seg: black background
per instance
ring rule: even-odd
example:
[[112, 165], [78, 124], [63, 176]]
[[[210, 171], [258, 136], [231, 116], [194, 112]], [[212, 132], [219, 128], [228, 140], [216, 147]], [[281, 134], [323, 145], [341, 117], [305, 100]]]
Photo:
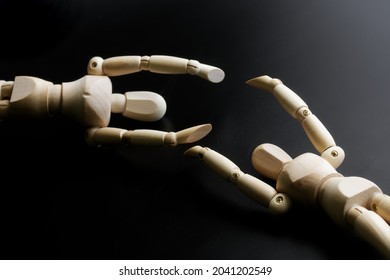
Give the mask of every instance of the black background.
[[[31, 75], [56, 83], [72, 81], [85, 75], [88, 61], [94, 56], [145, 55], [163, 54], [193, 59], [222, 68], [227, 76], [222, 83], [214, 84], [197, 77], [188, 75], [162, 75], [145, 72], [112, 78], [114, 91], [148, 90], [160, 93], [167, 101], [168, 111], [162, 120], [152, 123], [145, 123], [113, 116], [110, 125], [130, 129], [144, 128], [173, 131], [204, 123], [210, 123], [214, 126], [210, 134], [196, 144], [209, 147], [227, 156], [245, 172], [266, 180], [256, 173], [250, 162], [251, 153], [257, 145], [267, 142], [279, 145], [293, 157], [305, 152], [315, 152], [299, 124], [284, 111], [269, 93], [244, 85], [246, 80], [265, 74], [279, 78], [305, 100], [314, 114], [320, 118], [346, 153], [346, 159], [338, 171], [346, 176], [361, 176], [374, 182], [386, 193], [390, 193], [389, 174], [390, 112], [389, 108], [390, 26], [390, 4], [387, 0], [305, 1], [215, 1], [211, 0], [179, 1], [124, 0], [92, 1], [61, 0], [15, 1], [0, 1], [1, 50], [0, 57], [0, 79], [9, 81], [18, 75]], [[43, 122], [11, 120], [0, 122], [1, 167], [0, 210], [0, 259], [382, 259], [379, 254], [353, 233], [334, 225], [320, 209], [307, 209], [298, 205], [286, 216], [275, 217], [216, 175], [201, 162], [182, 155], [192, 144], [169, 148], [122, 147], [109, 149], [89, 147], [84, 140], [84, 128], [65, 120], [51, 119]]]

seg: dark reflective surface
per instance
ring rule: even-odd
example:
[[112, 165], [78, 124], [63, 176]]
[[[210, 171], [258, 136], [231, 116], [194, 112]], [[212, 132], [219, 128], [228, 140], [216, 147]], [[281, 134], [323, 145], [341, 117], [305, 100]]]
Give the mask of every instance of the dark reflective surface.
[[[227, 76], [221, 84], [212, 84], [198, 77], [183, 75], [161, 75], [144, 72], [112, 79], [115, 92], [146, 90], [158, 92], [166, 99], [168, 107], [166, 116], [156, 123], [144, 123], [113, 116], [111, 126], [133, 129], [143, 128], [173, 131], [204, 123], [213, 124], [213, 132], [196, 144], [210, 147], [231, 159], [245, 172], [266, 180], [256, 173], [250, 162], [251, 153], [257, 145], [267, 142], [279, 145], [293, 157], [305, 152], [315, 152], [299, 124], [283, 111], [270, 94], [245, 85], [246, 80], [265, 74], [279, 78], [305, 100], [314, 114], [320, 118], [346, 153], [346, 160], [338, 171], [346, 176], [357, 175], [371, 180], [389, 194], [388, 173], [388, 148], [390, 140], [389, 82], [390, 44], [388, 12], [390, 5], [385, 1], [251, 1], [86, 1], [39, 1], [32, 5], [27, 1], [6, 1], [1, 3], [2, 51], [0, 55], [0, 78], [8, 81], [19, 75], [35, 76], [57, 83], [72, 81], [85, 75], [88, 61], [94, 56], [143, 55], [164, 54], [194, 59], [222, 68]], [[183, 152], [193, 145], [185, 145], [174, 148], [150, 148], [126, 147], [115, 149], [98, 149], [87, 146], [84, 140], [84, 128], [62, 120], [51, 119], [43, 122], [9, 120], [0, 123], [1, 173], [0, 203], [2, 243], [0, 254], [1, 259], [378, 259], [382, 257], [352, 233], [334, 225], [320, 209], [308, 209], [298, 206], [284, 217], [274, 217], [235, 188], [214, 174], [201, 162], [183, 156]]]

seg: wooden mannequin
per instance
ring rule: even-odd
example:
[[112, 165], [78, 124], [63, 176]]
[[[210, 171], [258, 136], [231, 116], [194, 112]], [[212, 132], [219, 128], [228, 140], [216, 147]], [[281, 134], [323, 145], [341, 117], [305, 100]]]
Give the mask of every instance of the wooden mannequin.
[[333, 221], [339, 225], [351, 228], [382, 253], [386, 258], [390, 258], [390, 197], [382, 193], [381, 189], [373, 183], [361, 177], [345, 177], [335, 170], [344, 161], [344, 151], [336, 145], [332, 137], [328, 131], [316, 116], [312, 114], [303, 100], [279, 80], [264, 75], [247, 81], [247, 84], [270, 92], [274, 95], [284, 109], [292, 116], [300, 121], [311, 142], [320, 154], [306, 153], [293, 159], [279, 147], [268, 143], [257, 146], [252, 154], [252, 163], [256, 171], [269, 178], [276, 181], [276, 188], [248, 174], [244, 174], [234, 163], [222, 155], [206, 147], [194, 146], [186, 151], [185, 155], [200, 159], [219, 175], [235, 185], [250, 196], [275, 213], [283, 213], [289, 210], [292, 201], [310, 205], [320, 204]]
[[155, 55], [153, 56], [122, 56], [109, 58], [105, 60], [100, 57], [95, 57], [90, 60], [87, 69], [87, 75], [75, 81], [57, 84], [34, 77], [26, 76], [17, 76], [14, 81], [0, 81], [0, 120], [11, 117], [46, 117], [54, 115], [61, 115], [74, 120], [87, 127], [86, 142], [92, 145], [113, 145], [123, 143], [137, 145], [155, 145], [176, 146], [177, 144], [192, 143], [206, 136], [212, 129], [211, 124], [205, 124], [189, 128], [176, 133], [152, 130], [134, 130], [130, 131], [120, 128], [108, 127], [110, 120], [111, 113], [120, 113], [126, 117], [143, 121], [155, 121], [160, 119], [164, 116], [166, 109], [165, 100], [159, 95], [153, 92], [144, 91], [130, 92], [123, 94], [112, 93], [112, 85], [109, 77], [134, 73], [144, 70], [156, 73], [169, 74], [187, 74], [197, 75], [216, 84], [224, 79], [224, 73], [221, 69], [192, 60], [169, 56]]

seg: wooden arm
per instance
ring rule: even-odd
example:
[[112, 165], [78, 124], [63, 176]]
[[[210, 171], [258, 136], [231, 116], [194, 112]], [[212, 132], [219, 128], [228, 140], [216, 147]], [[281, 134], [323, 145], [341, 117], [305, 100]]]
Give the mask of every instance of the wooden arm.
[[136, 130], [128, 130], [110, 127], [96, 128], [91, 128], [87, 130], [86, 136], [86, 140], [88, 144], [95, 146], [122, 145], [121, 144], [127, 145], [160, 146], [175, 146], [179, 144], [185, 144], [197, 141], [204, 137], [211, 131], [212, 127], [210, 124], [204, 124], [182, 130], [178, 132], [167, 132], [163, 131], [142, 129]]
[[222, 178], [235, 185], [242, 191], [258, 202], [262, 205], [269, 208], [274, 213], [280, 214], [289, 211], [291, 204], [291, 200], [289, 196], [283, 193], [279, 193], [272, 187], [266, 183], [248, 174], [243, 173], [232, 161], [217, 152], [210, 149], [199, 146], [194, 146], [186, 151], [185, 155], [200, 159], [216, 173]]
[[283, 84], [279, 79], [274, 79], [268, 76], [261, 76], [247, 81], [246, 83], [254, 87], [266, 90], [272, 93], [284, 109], [294, 118], [300, 121], [306, 134], [313, 145], [323, 158], [327, 160], [335, 169], [343, 162], [345, 155], [341, 147], [336, 146], [334, 139], [326, 128], [316, 116], [312, 114], [305, 102], [294, 92]]
[[187, 74], [196, 75], [215, 83], [219, 83], [223, 80], [225, 75], [223, 71], [219, 68], [201, 63], [195, 60], [190, 60], [173, 56], [157, 55], [153, 55], [151, 56], [119, 56], [106, 59], [99, 57], [95, 57], [90, 60], [87, 70], [89, 75], [96, 75], [115, 76], [129, 74], [145, 70], [156, 73], [165, 74]]

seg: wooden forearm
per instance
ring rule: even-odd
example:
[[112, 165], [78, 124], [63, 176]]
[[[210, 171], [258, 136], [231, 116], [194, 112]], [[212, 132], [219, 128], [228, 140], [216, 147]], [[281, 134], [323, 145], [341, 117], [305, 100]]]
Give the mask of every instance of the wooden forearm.
[[[93, 128], [87, 130], [87, 143], [92, 145], [99, 146], [118, 145], [122, 144], [129, 145], [143, 145], [162, 146], [170, 144], [170, 138], [167, 132], [151, 130], [127, 130], [118, 128], [108, 127], [103, 128]], [[168, 135], [167, 140], [165, 140], [165, 135]]]

